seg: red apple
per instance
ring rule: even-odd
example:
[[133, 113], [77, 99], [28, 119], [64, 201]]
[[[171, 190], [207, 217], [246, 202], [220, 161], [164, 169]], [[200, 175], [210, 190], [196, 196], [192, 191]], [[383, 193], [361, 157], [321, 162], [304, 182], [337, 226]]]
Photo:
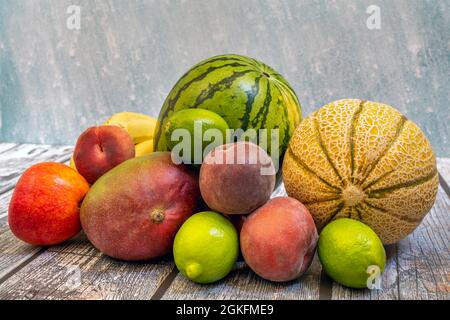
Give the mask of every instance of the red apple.
[[8, 216], [10, 229], [16, 237], [32, 245], [52, 245], [60, 243], [76, 235], [81, 229], [79, 213], [82, 200], [89, 189], [89, 184], [80, 174], [68, 166], [58, 163], [47, 162], [34, 165], [25, 171], [19, 180], [13, 193], [10, 203]]
[[101, 126], [88, 128], [80, 136], [77, 141], [74, 152], [74, 159], [77, 170], [88, 182], [92, 184], [101, 176], [108, 171], [124, 161], [135, 157], [135, 149], [133, 141], [131, 137], [126, 130], [117, 126], [103, 125]]

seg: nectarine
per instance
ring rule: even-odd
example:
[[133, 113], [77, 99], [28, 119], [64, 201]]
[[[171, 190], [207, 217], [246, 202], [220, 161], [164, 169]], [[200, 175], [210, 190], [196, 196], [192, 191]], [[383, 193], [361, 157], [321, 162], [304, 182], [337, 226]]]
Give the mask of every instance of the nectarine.
[[89, 189], [89, 185], [83, 177], [73, 169], [63, 164], [47, 162], [34, 165], [24, 172], [17, 184], [10, 202], [8, 219], [11, 230], [15, 236], [28, 243], [35, 245], [50, 245], [57, 244], [69, 239], [78, 233], [81, 229], [79, 214], [79, 208], [84, 197]]

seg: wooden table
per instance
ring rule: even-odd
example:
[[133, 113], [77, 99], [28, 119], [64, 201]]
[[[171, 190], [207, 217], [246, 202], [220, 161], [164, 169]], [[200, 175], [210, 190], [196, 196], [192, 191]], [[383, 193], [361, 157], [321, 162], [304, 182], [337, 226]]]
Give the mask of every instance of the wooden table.
[[72, 152], [72, 147], [5, 143], [0, 143], [0, 299], [450, 299], [450, 187], [450, 159], [443, 158], [437, 159], [440, 173], [440, 187], [435, 205], [417, 230], [411, 235], [397, 244], [387, 246], [388, 259], [381, 290], [352, 290], [338, 285], [325, 276], [316, 257], [309, 271], [298, 280], [287, 283], [272, 283], [259, 278], [241, 260], [233, 272], [223, 280], [213, 285], [199, 285], [187, 280], [178, 272], [171, 259], [167, 258], [147, 263], [125, 263], [108, 258], [92, 247], [82, 234], [64, 244], [47, 248], [34, 247], [21, 242], [11, 234], [7, 221], [7, 208], [15, 184], [24, 170], [34, 163], [45, 161], [68, 162]]

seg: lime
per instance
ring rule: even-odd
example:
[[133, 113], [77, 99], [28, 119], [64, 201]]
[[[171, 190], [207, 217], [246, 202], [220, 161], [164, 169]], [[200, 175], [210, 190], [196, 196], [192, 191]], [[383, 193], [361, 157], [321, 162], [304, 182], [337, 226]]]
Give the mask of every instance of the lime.
[[322, 231], [319, 238], [318, 247], [318, 252], [320, 260], [326, 273], [337, 282], [343, 285], [354, 288], [361, 288], [368, 287], [368, 279], [373, 274], [373, 270], [378, 270], [378, 277], [384, 272], [386, 261], [386, 254], [382, 243], [380, 239], [372, 229], [360, 221], [346, 218], [342, 218], [329, 223]]
[[[181, 150], [180, 155], [184, 163], [195, 164], [201, 164], [204, 151], [208, 146], [208, 150], [223, 144], [226, 142], [226, 130], [230, 128], [227, 123], [221, 116], [214, 112], [204, 109], [194, 108], [196, 109], [185, 109], [174, 113], [168, 120], [163, 129], [169, 150], [174, 150], [175, 146], [179, 145]], [[190, 150], [190, 155], [186, 152]]]
[[173, 252], [175, 263], [180, 272], [188, 278], [195, 282], [202, 283], [211, 283], [219, 280], [226, 276], [232, 269], [236, 262], [238, 256], [239, 250], [238, 236], [236, 230], [230, 221], [220, 214], [212, 211], [205, 211], [194, 214], [181, 227], [176, 235], [174, 242]]

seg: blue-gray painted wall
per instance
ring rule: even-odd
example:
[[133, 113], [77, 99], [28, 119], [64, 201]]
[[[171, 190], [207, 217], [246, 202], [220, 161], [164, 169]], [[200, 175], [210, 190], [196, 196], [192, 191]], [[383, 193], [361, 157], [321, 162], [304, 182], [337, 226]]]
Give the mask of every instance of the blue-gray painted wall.
[[[73, 144], [80, 132], [92, 124], [100, 123], [115, 112], [126, 110], [142, 112], [156, 116], [165, 97], [178, 78], [192, 65], [209, 56], [230, 52], [252, 56], [265, 62], [284, 74], [299, 96], [305, 116], [331, 100], [349, 97], [368, 99], [393, 105], [422, 127], [440, 156], [450, 156], [450, 1], [426, 0], [354, 0], [317, 1], [277, 0], [94, 1], [84, 0], [0, 0], [0, 91], [1, 141]], [[81, 29], [77, 31], [66, 29], [67, 7], [72, 4], [81, 6]], [[381, 30], [368, 30], [366, 8], [376, 4], [381, 10]]]

